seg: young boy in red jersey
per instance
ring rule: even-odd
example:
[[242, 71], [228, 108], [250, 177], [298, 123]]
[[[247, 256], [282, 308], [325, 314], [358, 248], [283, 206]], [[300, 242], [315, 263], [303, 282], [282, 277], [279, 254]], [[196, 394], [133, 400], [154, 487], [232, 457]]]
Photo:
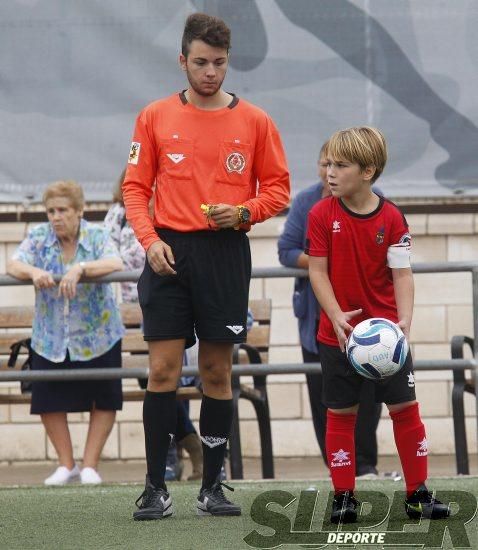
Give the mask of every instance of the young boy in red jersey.
[[[322, 309], [317, 338], [321, 346], [324, 403], [328, 406], [326, 441], [328, 461], [335, 493], [331, 518], [332, 523], [350, 523], [356, 521], [358, 503], [354, 497], [355, 479], [355, 451], [354, 432], [361, 384], [364, 380], [349, 364], [344, 352], [346, 339], [357, 323], [372, 317], [383, 317], [397, 323], [408, 339], [413, 312], [414, 284], [410, 261], [410, 236], [406, 220], [395, 204], [373, 193], [372, 186], [383, 171], [387, 158], [385, 139], [379, 130], [368, 126], [339, 131], [332, 136], [327, 147], [327, 179], [333, 196], [322, 200], [313, 207], [309, 215], [306, 253], [310, 255], [309, 272], [311, 284]], [[427, 475], [427, 440], [415, 395], [412, 358], [409, 352], [405, 365], [399, 372], [377, 384], [376, 399], [386, 403], [393, 422], [394, 435], [403, 470], [407, 492], [405, 510], [409, 517], [437, 519], [449, 516], [449, 506], [435, 499], [425, 486]]]

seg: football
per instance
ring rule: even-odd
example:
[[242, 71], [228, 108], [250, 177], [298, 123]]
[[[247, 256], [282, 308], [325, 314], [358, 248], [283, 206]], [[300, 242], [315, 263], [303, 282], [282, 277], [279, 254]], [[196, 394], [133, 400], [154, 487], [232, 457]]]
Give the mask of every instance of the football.
[[378, 380], [394, 375], [401, 369], [405, 362], [408, 352], [408, 343], [402, 331], [398, 325], [384, 318], [371, 318], [359, 323], [350, 334], [346, 344], [346, 354], [350, 363], [357, 373], [369, 379]]

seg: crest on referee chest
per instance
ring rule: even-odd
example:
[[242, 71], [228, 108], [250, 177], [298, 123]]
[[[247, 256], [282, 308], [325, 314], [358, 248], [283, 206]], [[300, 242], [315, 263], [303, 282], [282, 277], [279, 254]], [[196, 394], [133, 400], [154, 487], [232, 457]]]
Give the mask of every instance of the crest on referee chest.
[[239, 152], [234, 152], [229, 154], [226, 160], [226, 167], [229, 172], [236, 172], [240, 174], [242, 173], [246, 165], [245, 157]]
[[381, 244], [383, 244], [384, 240], [384, 227], [381, 228], [380, 227], [376, 234], [376, 243], [380, 245]]

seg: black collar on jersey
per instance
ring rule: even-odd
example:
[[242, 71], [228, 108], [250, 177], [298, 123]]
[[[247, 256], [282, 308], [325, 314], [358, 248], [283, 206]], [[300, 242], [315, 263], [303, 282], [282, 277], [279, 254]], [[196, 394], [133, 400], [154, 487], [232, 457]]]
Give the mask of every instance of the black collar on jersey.
[[[233, 98], [227, 108], [232, 109], [239, 103], [239, 99], [235, 94], [231, 92], [226, 92], [233, 96]], [[189, 103], [185, 95], [186, 89], [179, 93], [179, 97], [183, 105], [187, 105]]]
[[339, 204], [343, 210], [344, 209], [349, 215], [362, 219], [366, 219], [372, 217], [379, 212], [383, 205], [385, 200], [383, 196], [378, 195], [375, 193], [378, 197], [379, 199], [379, 203], [376, 209], [373, 211], [367, 214], [360, 214], [353, 211], [348, 208], [343, 202], [341, 198], [338, 199]]

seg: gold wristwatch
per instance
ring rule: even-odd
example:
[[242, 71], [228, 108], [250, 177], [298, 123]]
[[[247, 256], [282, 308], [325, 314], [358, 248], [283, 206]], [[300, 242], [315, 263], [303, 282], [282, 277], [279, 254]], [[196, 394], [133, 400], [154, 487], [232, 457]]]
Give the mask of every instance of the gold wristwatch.
[[242, 205], [237, 205], [239, 222], [239, 225], [243, 224], [247, 224], [250, 223], [251, 215], [250, 210], [246, 207]]

